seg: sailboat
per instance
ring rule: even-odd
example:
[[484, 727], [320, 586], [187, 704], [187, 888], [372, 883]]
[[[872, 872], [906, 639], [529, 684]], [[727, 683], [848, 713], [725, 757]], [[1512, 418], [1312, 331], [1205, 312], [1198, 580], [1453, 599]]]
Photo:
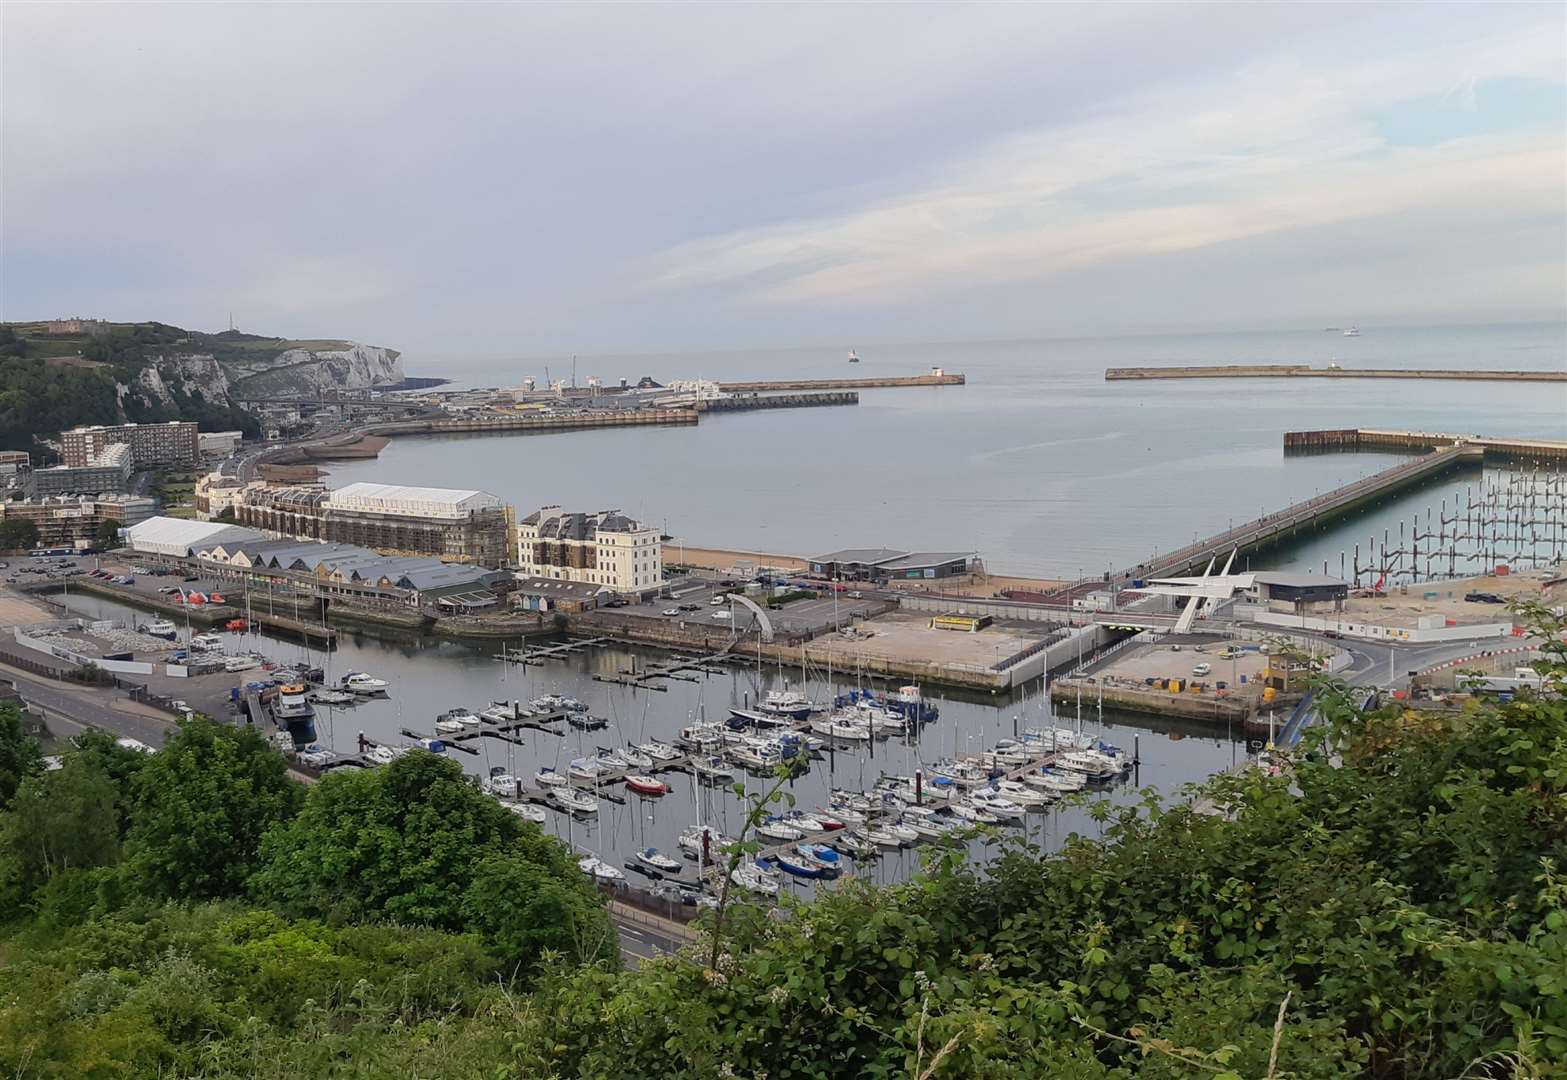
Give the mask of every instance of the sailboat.
[[848, 353], [848, 363], [859, 363], [860, 359], [856, 351], [852, 349]]

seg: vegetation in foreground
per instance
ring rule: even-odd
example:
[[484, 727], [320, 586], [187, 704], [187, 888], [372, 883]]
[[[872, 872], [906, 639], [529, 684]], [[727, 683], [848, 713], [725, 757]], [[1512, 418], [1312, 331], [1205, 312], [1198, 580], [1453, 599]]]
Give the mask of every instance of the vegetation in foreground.
[[0, 903], [18, 915], [0, 952], [0, 1072], [19, 1077], [1082, 1077], [1538, 1077], [1562, 1075], [1567, 1052], [1567, 714], [1563, 624], [1534, 612], [1556, 643], [1546, 693], [1448, 716], [1332, 707], [1333, 719], [1277, 776], [1254, 770], [1207, 786], [1219, 814], [1148, 805], [1102, 812], [1105, 835], [1048, 855], [1015, 845], [983, 871], [943, 854], [909, 885], [879, 889], [850, 882], [782, 919], [746, 907], [730, 913], [719, 949], [616, 972], [596, 901], [562, 851], [467, 786], [449, 763], [417, 754], [376, 773], [330, 779], [300, 798], [245, 734], [195, 723], [161, 755], [143, 759], [92, 738], [56, 772], [43, 774], [0, 723]]

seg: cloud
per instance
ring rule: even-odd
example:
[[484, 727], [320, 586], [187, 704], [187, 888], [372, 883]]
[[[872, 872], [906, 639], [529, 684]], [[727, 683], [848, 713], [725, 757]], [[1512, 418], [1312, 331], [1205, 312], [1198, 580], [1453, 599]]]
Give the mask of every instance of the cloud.
[[[1269, 310], [1280, 282], [1314, 280], [1324, 250], [1415, 277], [1362, 286], [1369, 320], [1380, 303], [1409, 317], [1476, 317], [1530, 306], [1560, 312], [1565, 271], [1542, 240], [1500, 252], [1487, 236], [1550, 236], [1562, 217], [1564, 22], [1560, 8], [1522, 5], [637, 5], [66, 5], [0, 4], [0, 316], [22, 318], [73, 311], [219, 327], [232, 307], [256, 330], [360, 337], [404, 347], [548, 351], [936, 334], [946, 338], [1118, 332], [1167, 322], [1177, 295], [1244, 318]], [[1436, 271], [1455, 264], [1491, 267], [1485, 279]]]

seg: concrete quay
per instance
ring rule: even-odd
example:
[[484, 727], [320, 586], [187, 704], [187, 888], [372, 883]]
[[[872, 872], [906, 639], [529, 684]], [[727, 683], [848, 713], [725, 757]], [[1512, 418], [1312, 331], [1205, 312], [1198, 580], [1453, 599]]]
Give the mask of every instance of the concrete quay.
[[720, 391], [731, 393], [792, 391], [809, 391], [874, 388], [917, 387], [963, 385], [967, 381], [963, 373], [934, 373], [912, 376], [856, 377], [841, 378], [765, 380], [729, 382], [719, 382]]
[[699, 413], [740, 411], [768, 409], [858, 405], [859, 397], [856, 391], [832, 391], [816, 393], [797, 393], [764, 395], [753, 393], [738, 396], [697, 401], [695, 407]]
[[600, 410], [569, 415], [547, 416], [521, 414], [450, 419], [425, 419], [382, 423], [365, 427], [363, 434], [384, 436], [461, 434], [468, 433], [524, 433], [610, 427], [695, 424], [699, 421], [696, 409], [680, 408], [648, 408], [644, 409]]
[[1349, 379], [1416, 379], [1533, 382], [1567, 382], [1567, 372], [1553, 371], [1458, 369], [1358, 369], [1337, 367], [1315, 368], [1308, 365], [1229, 365], [1107, 368], [1105, 374], [1106, 381], [1221, 378], [1326, 378]]
[[1233, 549], [1245, 554], [1292, 535], [1302, 527], [1311, 528], [1355, 510], [1362, 505], [1460, 467], [1481, 463], [1485, 452], [1482, 447], [1462, 442], [1395, 466], [1281, 510], [1230, 529], [1167, 554], [1156, 554], [1148, 562], [1121, 572], [1124, 578], [1152, 578], [1176, 576], [1188, 571], [1201, 573], [1211, 558], [1221, 564]]
[[1285, 453], [1303, 453], [1393, 449], [1416, 452], [1456, 446], [1478, 447], [1487, 456], [1535, 460], [1567, 460], [1567, 440], [1496, 438], [1467, 434], [1418, 432], [1380, 429], [1337, 429], [1287, 432], [1283, 436]]

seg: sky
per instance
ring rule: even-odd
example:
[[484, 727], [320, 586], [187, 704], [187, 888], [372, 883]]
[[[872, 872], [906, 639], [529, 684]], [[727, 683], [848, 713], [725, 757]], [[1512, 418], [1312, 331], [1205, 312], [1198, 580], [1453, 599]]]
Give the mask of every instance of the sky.
[[1018, 338], [1192, 330], [1497, 321], [1567, 318], [1567, 4], [786, 5], [782, 4], [0, 4], [0, 319], [81, 315], [224, 328], [295, 337], [331, 336], [443, 355]]

